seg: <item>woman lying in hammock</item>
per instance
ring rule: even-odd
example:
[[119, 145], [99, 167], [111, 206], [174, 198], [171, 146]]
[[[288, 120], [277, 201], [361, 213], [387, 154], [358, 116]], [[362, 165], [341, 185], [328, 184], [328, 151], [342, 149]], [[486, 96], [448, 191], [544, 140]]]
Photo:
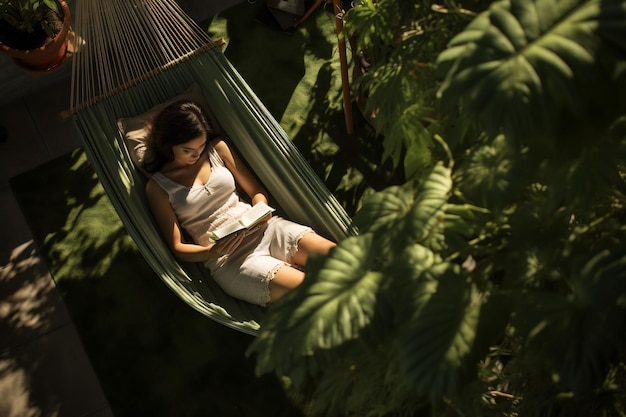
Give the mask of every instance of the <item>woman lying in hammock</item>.
[[[318, 235], [310, 228], [270, 214], [253, 228], [232, 234], [216, 241], [210, 235], [219, 227], [239, 220], [251, 205], [241, 200], [236, 190], [236, 185], [246, 193], [253, 205], [258, 202], [268, 203], [268, 193], [246, 166], [221, 138], [216, 138], [209, 122], [201, 107], [192, 102], [178, 101], [167, 107], [154, 119], [144, 162], [144, 168], [153, 174], [146, 187], [147, 197], [153, 214], [168, 245], [179, 260], [190, 262], [203, 262], [219, 285], [231, 296], [264, 306], [275, 301], [302, 282], [305, 276], [302, 270], [310, 253], [327, 254], [336, 244]], [[186, 243], [183, 238], [183, 230], [193, 239], [194, 243]]]

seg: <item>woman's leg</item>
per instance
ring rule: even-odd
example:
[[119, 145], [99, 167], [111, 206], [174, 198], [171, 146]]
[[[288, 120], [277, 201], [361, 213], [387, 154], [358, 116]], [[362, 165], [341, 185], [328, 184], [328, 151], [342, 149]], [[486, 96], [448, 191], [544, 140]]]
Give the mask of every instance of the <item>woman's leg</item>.
[[[273, 280], [269, 282], [270, 298], [270, 304], [276, 301], [286, 293], [295, 288], [302, 283], [305, 277], [305, 273], [301, 270], [288, 265], [284, 265], [276, 272]], [[315, 233], [306, 233], [300, 240], [298, 244], [298, 249], [293, 258], [292, 263], [299, 266], [304, 267], [308, 258], [309, 254], [314, 253], [326, 255], [337, 245], [333, 242]]]
[[276, 301], [289, 291], [295, 288], [303, 282], [305, 276], [304, 272], [288, 265], [284, 265], [275, 273], [274, 278], [269, 282], [270, 300], [270, 304]]
[[298, 244], [298, 249], [292, 260], [294, 264], [304, 267], [308, 258], [309, 254], [315, 253], [316, 254], [327, 255], [336, 244], [333, 242], [313, 232], [304, 235], [300, 240]]

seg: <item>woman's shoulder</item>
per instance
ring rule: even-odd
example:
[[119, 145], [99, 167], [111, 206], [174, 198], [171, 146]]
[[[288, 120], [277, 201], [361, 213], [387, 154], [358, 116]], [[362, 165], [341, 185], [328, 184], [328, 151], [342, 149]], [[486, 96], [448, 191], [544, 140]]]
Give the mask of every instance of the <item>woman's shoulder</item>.
[[212, 163], [217, 163], [218, 166], [223, 166], [228, 161], [232, 159], [232, 154], [229, 146], [226, 142], [222, 137], [218, 137], [211, 140], [211, 147], [209, 151], [209, 157]]
[[155, 172], [154, 172], [146, 182], [145, 188], [146, 190], [150, 190], [155, 188], [161, 188], [159, 184], [159, 177], [163, 175], [159, 171]]
[[213, 148], [215, 151], [223, 161], [230, 161], [233, 157], [231, 149], [229, 145], [223, 138], [220, 137], [215, 139], [215, 140], [212, 144]]
[[220, 152], [220, 150], [228, 149], [228, 146], [225, 141], [223, 137], [219, 136], [218, 136], [210, 140], [211, 147], [212, 146], [216, 151]]
[[155, 179], [155, 174], [159, 174], [156, 172], [150, 177], [146, 183], [145, 188], [146, 193], [148, 197], [150, 197], [154, 195], [163, 189], [159, 186], [159, 185]]

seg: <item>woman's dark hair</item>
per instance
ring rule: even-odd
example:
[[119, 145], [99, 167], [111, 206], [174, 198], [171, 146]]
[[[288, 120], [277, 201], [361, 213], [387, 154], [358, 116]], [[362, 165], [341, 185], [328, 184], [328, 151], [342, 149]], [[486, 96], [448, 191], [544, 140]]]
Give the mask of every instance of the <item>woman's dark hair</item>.
[[189, 101], [176, 101], [166, 107], [157, 115], [153, 121], [146, 145], [147, 145], [143, 163], [143, 167], [149, 172], [155, 172], [161, 169], [165, 163], [174, 160], [172, 147], [185, 143], [206, 133], [208, 141], [214, 134], [213, 129], [201, 107], [196, 103]]

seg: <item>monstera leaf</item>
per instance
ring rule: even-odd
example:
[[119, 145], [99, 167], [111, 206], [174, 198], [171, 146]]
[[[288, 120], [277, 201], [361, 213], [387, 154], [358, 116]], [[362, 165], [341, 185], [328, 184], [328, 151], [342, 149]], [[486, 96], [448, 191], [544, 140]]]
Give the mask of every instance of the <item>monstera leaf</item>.
[[417, 242], [428, 242], [434, 236], [440, 236], [443, 216], [452, 185], [451, 169], [438, 162], [423, 180], [415, 186], [413, 181], [400, 186], [393, 186], [371, 196], [365, 200], [361, 209], [354, 218], [355, 225], [365, 233], [375, 233], [379, 247], [385, 252], [390, 249], [394, 254], [409, 244]]
[[292, 368], [302, 358], [311, 357], [321, 350], [332, 348], [357, 337], [363, 328], [369, 324], [376, 309], [376, 293], [382, 279], [382, 273], [370, 270], [376, 255], [373, 243], [374, 236], [369, 234], [345, 239], [337, 246], [327, 258], [311, 258], [307, 265], [307, 277], [303, 284], [269, 309], [268, 314], [261, 328], [261, 332], [251, 347], [251, 353], [258, 353], [257, 370], [262, 373], [273, 370], [283, 375], [292, 375]]
[[528, 298], [525, 317], [520, 317], [520, 328], [528, 332], [530, 345], [546, 353], [564, 383], [577, 390], [593, 388], [604, 381], [608, 364], [615, 360], [619, 355], [617, 347], [623, 344], [622, 330], [626, 324], [625, 306], [621, 304], [626, 294], [626, 284], [624, 280], [624, 269], [626, 265], [626, 256], [623, 254], [613, 255], [606, 249], [582, 263], [573, 262], [572, 273], [568, 280], [571, 290], [570, 294], [536, 293]]
[[414, 199], [414, 186], [411, 181], [400, 186], [392, 186], [374, 194], [365, 199], [361, 208], [354, 218], [354, 223], [362, 233], [375, 233], [379, 235], [383, 235], [389, 233], [397, 232], [398, 221], [403, 218], [410, 212]]
[[[522, 139], [534, 136], [545, 137], [567, 128], [569, 133], [576, 132], [581, 124], [594, 122], [600, 116], [607, 116], [607, 120], [611, 120], [622, 111], [617, 104], [623, 104], [624, 56], [626, 49], [626, 3], [622, 0], [502, 0], [492, 4], [489, 9], [478, 16], [458, 35], [450, 42], [448, 48], [437, 58], [437, 71], [444, 81], [437, 94], [443, 108], [456, 108], [458, 104], [482, 128], [493, 134], [503, 131], [507, 137]], [[622, 89], [615, 87], [622, 82]]]
[[463, 275], [458, 265], [440, 263], [432, 266], [423, 272], [422, 276], [415, 283], [413, 291], [405, 291], [405, 296], [409, 298], [408, 304], [412, 305], [412, 313], [407, 313], [403, 320], [405, 322], [400, 331], [400, 345], [407, 375], [420, 393], [435, 399], [458, 388], [466, 372], [479, 321], [481, 305], [477, 289]]
[[409, 231], [416, 241], [423, 241], [432, 233], [434, 229], [440, 228], [448, 199], [452, 187], [451, 170], [439, 161], [433, 168], [426, 181], [424, 181], [418, 192], [418, 197], [413, 208], [410, 219], [410, 227]]

